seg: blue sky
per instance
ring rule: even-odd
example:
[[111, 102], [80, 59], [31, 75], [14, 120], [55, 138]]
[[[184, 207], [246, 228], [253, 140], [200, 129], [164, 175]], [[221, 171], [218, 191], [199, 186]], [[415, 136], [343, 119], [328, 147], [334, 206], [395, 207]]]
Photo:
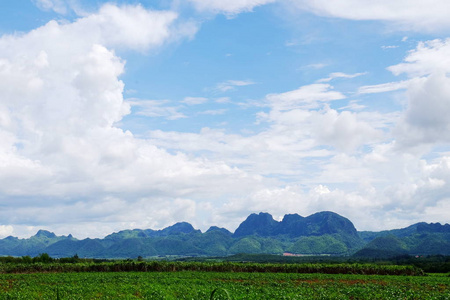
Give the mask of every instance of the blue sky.
[[0, 238], [10, 235], [28, 237], [41, 228], [78, 237], [101, 237], [114, 231], [133, 228], [162, 228], [184, 220], [203, 230], [215, 224], [233, 230], [251, 213], [265, 211], [279, 219], [288, 212], [306, 215], [325, 210], [335, 211], [353, 221], [358, 230], [380, 230], [404, 227], [419, 221], [448, 223], [450, 170], [450, 88], [449, 4], [444, 0], [436, 0], [430, 5], [420, 0], [379, 1], [345, 0], [335, 1], [315, 0], [145, 1], [19, 0], [0, 3]]

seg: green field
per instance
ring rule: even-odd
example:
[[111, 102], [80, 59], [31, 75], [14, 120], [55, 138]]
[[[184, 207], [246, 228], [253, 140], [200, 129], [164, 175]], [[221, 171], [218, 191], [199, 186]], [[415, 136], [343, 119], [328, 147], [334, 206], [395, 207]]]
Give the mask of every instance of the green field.
[[212, 291], [218, 288], [213, 299], [450, 299], [450, 279], [449, 275], [419, 276], [317, 274], [269, 273], [224, 272], [178, 271], [180, 272], [115, 272], [49, 273], [14, 274], [0, 274], [0, 299], [210, 299]]

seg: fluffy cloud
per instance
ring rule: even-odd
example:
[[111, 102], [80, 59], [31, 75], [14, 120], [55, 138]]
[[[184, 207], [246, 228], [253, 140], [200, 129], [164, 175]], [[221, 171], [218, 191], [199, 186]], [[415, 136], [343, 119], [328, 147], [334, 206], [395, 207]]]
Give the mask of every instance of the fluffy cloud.
[[404, 73], [413, 78], [416, 77], [425, 76], [434, 73], [447, 73], [450, 69], [450, 39], [443, 40], [438, 39], [425, 42], [419, 42], [416, 49], [410, 51], [404, 60], [404, 62], [387, 68], [396, 75]]
[[399, 142], [408, 146], [416, 146], [423, 143], [427, 144], [446, 143], [450, 142], [450, 121], [448, 117], [450, 113], [450, 79], [443, 73], [431, 75], [425, 79], [416, 81], [416, 85], [412, 86], [408, 91], [408, 97], [409, 101], [408, 106], [402, 121], [398, 124], [397, 133]]
[[[335, 100], [343, 100], [347, 97], [328, 84], [318, 83], [283, 93], [267, 95], [265, 99], [268, 112], [260, 112], [257, 117], [263, 128], [260, 132], [251, 135], [227, 134], [222, 130], [204, 128], [199, 134], [174, 132], [150, 131], [149, 136], [154, 143], [164, 148], [180, 150], [224, 161], [228, 164], [238, 166], [250, 173], [284, 178], [292, 184], [283, 185], [276, 182], [274, 187], [264, 187], [245, 196], [230, 199], [221, 206], [212, 207], [211, 222], [215, 224], [238, 224], [249, 212], [268, 211], [278, 217], [293, 211], [300, 211], [305, 215], [326, 208], [340, 213], [354, 221], [358, 228], [380, 230], [380, 221], [385, 229], [405, 226], [423, 220], [423, 211], [433, 211], [433, 217], [427, 220], [447, 222], [446, 212], [439, 212], [437, 208], [449, 206], [445, 188], [449, 172], [442, 161], [430, 163], [420, 160], [421, 154], [398, 151], [402, 136], [390, 132], [396, 123], [406, 122], [413, 110], [427, 114], [427, 108], [413, 108], [414, 98], [410, 98], [410, 104], [404, 112], [379, 113], [366, 111], [360, 107], [357, 112], [350, 112], [344, 107], [336, 109], [330, 107]], [[433, 90], [437, 93], [448, 85], [442, 75], [439, 83], [432, 75], [383, 85], [361, 87], [360, 93], [377, 93], [405, 89], [410, 94], [418, 95], [416, 88], [427, 94]], [[430, 79], [437, 86], [425, 88], [424, 83]], [[362, 219], [359, 213], [364, 210], [367, 216]], [[411, 121], [419, 122], [421, 118], [411, 117]], [[439, 176], [431, 170], [440, 170]], [[448, 111], [442, 108], [442, 116]], [[432, 107], [438, 107], [431, 100]], [[302, 182], [298, 186], [292, 182]], [[438, 109], [431, 114], [438, 114]]]
[[[125, 63], [111, 48], [130, 49], [141, 51], [158, 48], [166, 43], [193, 33], [178, 30], [177, 15], [172, 12], [147, 10], [140, 6], [115, 6], [108, 3], [96, 13], [69, 23], [51, 22], [26, 34], [4, 36], [0, 38], [0, 152], [0, 199], [7, 208], [0, 212], [0, 218], [4, 224], [14, 224], [14, 230], [26, 230], [26, 226], [65, 223], [79, 224], [80, 228], [94, 219], [117, 224], [129, 221], [144, 208], [149, 211], [162, 198], [166, 204], [172, 199], [207, 198], [213, 195], [233, 194], [259, 185], [261, 179], [219, 162], [215, 163], [202, 158], [194, 159], [180, 153], [172, 154], [117, 127], [116, 123], [129, 113], [133, 105], [144, 109], [144, 113], [162, 114], [159, 103], [123, 101], [124, 83], [118, 78], [124, 71]], [[163, 214], [152, 213], [154, 223], [169, 225], [161, 220]], [[187, 207], [192, 202], [179, 200], [174, 206]], [[169, 210], [175, 213], [176, 207], [170, 206]], [[11, 228], [2, 227], [3, 234]], [[234, 186], [237, 191], [230, 191], [229, 186]], [[131, 214], [120, 214], [129, 210]]]
[[[51, 22], [26, 34], [0, 37], [0, 199], [5, 208], [0, 211], [0, 219], [8, 225], [0, 225], [0, 235], [34, 233], [40, 227], [57, 225], [60, 234], [74, 233], [78, 237], [99, 236], [125, 228], [160, 228], [184, 219], [203, 229], [212, 224], [234, 229], [250, 212], [268, 211], [278, 218], [286, 213], [301, 212], [305, 215], [324, 209], [333, 210], [352, 219], [360, 229], [379, 229], [381, 220], [386, 228], [409, 225], [413, 221], [423, 221], [422, 212], [430, 212], [430, 221], [447, 221], [448, 193], [450, 174], [448, 154], [440, 154], [431, 162], [419, 159], [430, 150], [426, 146], [418, 152], [402, 150], [416, 144], [437, 145], [449, 142], [450, 80], [447, 75], [450, 65], [450, 42], [439, 40], [422, 43], [407, 55], [403, 63], [388, 68], [396, 75], [407, 74], [408, 80], [359, 88], [359, 95], [405, 89], [408, 102], [404, 112], [382, 113], [368, 111], [327, 82], [337, 78], [353, 78], [362, 74], [333, 73], [321, 81], [286, 92], [268, 94], [259, 102], [258, 131], [232, 134], [220, 129], [203, 128], [199, 133], [166, 132], [152, 129], [146, 138], [139, 138], [117, 126], [129, 114], [173, 120], [186, 117], [181, 111], [182, 106], [166, 100], [123, 99], [124, 84], [120, 79], [126, 64], [114, 50], [150, 51], [178, 39], [193, 36], [197, 27], [180, 22], [175, 12], [146, 10], [141, 6], [118, 6], [107, 4], [98, 11], [70, 23]], [[273, 1], [208, 2], [192, 0], [199, 10], [233, 15]], [[328, 2], [297, 1], [297, 5], [320, 14], [354, 19], [353, 12], [339, 12]], [[248, 80], [228, 80], [218, 84], [213, 91], [224, 92], [255, 83]], [[421, 24], [397, 17], [404, 11], [397, 11], [397, 15], [380, 19], [414, 26]], [[186, 97], [182, 102], [188, 105], [202, 104], [212, 98]], [[40, 1], [48, 9], [59, 10], [57, 1]], [[215, 115], [224, 113], [226, 109], [210, 109], [197, 114]], [[227, 104], [231, 99], [219, 97], [218, 103]], [[361, 18], [370, 19], [369, 12], [361, 11]], [[355, 6], [355, 11], [362, 10], [360, 4], [346, 1]], [[386, 11], [397, 5], [386, 3]], [[360, 217], [363, 209], [369, 217]], [[365, 3], [369, 9], [376, 4]], [[390, 132], [396, 121], [398, 126]]]
[[390, 71], [397, 75], [404, 73], [410, 78], [407, 93], [407, 97], [408, 101], [406, 110], [396, 129], [396, 136], [400, 146], [415, 147], [425, 144], [448, 143], [450, 140], [450, 122], [448, 116], [450, 112], [450, 79], [447, 75], [450, 70], [450, 40], [435, 40], [419, 44], [416, 49], [410, 52], [403, 63], [389, 67]]
[[[94, 14], [82, 19], [75, 24], [75, 28], [81, 30], [89, 31], [95, 40], [103, 45], [115, 47], [124, 47], [139, 50], [146, 50], [152, 47], [159, 47], [176, 33], [171, 26], [177, 17], [175, 13], [168, 11], [164, 12], [147, 10], [140, 6], [124, 6], [120, 7], [110, 4], [103, 5], [98, 14]], [[193, 34], [195, 29], [192, 27], [193, 31], [187, 34]]]
[[187, 152], [196, 155], [200, 154], [214, 160], [224, 161], [228, 164], [238, 166], [253, 174], [274, 175], [280, 175], [295, 178], [309, 172], [310, 177], [315, 177], [310, 172], [319, 172], [314, 165], [316, 160], [334, 155], [335, 151], [351, 152], [366, 144], [370, 145], [380, 140], [383, 136], [381, 129], [387, 127], [387, 122], [382, 115], [374, 113], [354, 113], [347, 111], [340, 112], [329, 107], [328, 102], [345, 98], [343, 94], [333, 90], [329, 84], [313, 84], [301, 87], [296, 90], [278, 94], [270, 94], [266, 96], [266, 104], [269, 108], [269, 112], [260, 112], [257, 117], [263, 128], [260, 132], [251, 135], [229, 134], [220, 129], [203, 128], [199, 133], [165, 132], [160, 130], [150, 131], [148, 136], [154, 144], [164, 148]]
[[327, 107], [324, 112], [316, 115], [314, 119], [314, 130], [317, 135], [318, 141], [322, 144], [331, 145], [341, 150], [348, 151], [354, 149], [359, 146], [368, 143], [373, 143], [380, 140], [382, 133], [376, 129], [369, 123], [358, 116], [358, 114], [347, 111], [344, 111], [340, 113]]

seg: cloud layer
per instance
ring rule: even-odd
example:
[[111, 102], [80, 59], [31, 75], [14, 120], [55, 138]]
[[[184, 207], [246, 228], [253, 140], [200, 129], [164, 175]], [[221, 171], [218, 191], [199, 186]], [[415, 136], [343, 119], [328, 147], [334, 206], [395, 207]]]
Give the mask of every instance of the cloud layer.
[[[84, 15], [73, 21], [52, 21], [27, 33], [0, 36], [0, 220], [0, 237], [12, 234], [27, 236], [40, 227], [57, 228], [59, 234], [73, 233], [76, 237], [100, 236], [125, 228], [159, 228], [184, 220], [204, 229], [211, 225], [224, 226], [232, 230], [251, 212], [268, 211], [276, 217], [295, 212], [305, 215], [321, 210], [333, 210], [355, 221], [358, 229], [383, 229], [409, 225], [415, 221], [448, 221], [450, 174], [450, 122], [448, 116], [450, 112], [450, 42], [444, 38], [421, 42], [398, 63], [387, 68], [398, 80], [360, 85], [357, 80], [372, 75], [364, 69], [351, 74], [336, 71], [317, 79], [267, 92], [257, 99], [235, 98], [239, 91], [265, 85], [248, 77], [222, 75], [220, 79], [178, 99], [123, 98], [126, 54], [133, 50], [146, 55], [157, 53], [184, 39], [192, 39], [199, 29], [196, 22], [180, 16], [183, 12], [146, 9], [140, 5], [121, 5], [105, 4], [94, 13]], [[355, 20], [378, 20], [401, 26], [401, 30], [439, 31], [448, 28], [447, 3], [439, 0], [425, 6], [419, 1], [322, 1], [191, 1], [196, 13], [221, 14], [232, 17], [270, 3], [287, 4], [294, 14], [309, 12], [317, 15]], [[252, 128], [232, 131], [207, 123], [199, 130], [174, 130], [149, 127], [138, 135], [123, 127], [124, 117], [168, 122], [197, 122], [220, 117], [238, 127], [240, 115], [246, 115]], [[367, 99], [394, 101], [393, 91], [400, 95], [403, 107], [378, 111]], [[61, 1], [35, 0], [36, 4], [43, 9], [65, 14], [71, 7]]]
[[[201, 159], [190, 159], [182, 154], [170, 154], [146, 141], [135, 138], [131, 132], [122, 130], [114, 125], [130, 112], [130, 103], [123, 100], [124, 83], [118, 78], [124, 71], [124, 63], [111, 48], [130, 49], [141, 51], [159, 47], [174, 38], [180, 38], [179, 33], [174, 25], [177, 17], [173, 12], [147, 10], [140, 6], [117, 6], [106, 4], [97, 13], [70, 23], [60, 23], [53, 21], [27, 34], [4, 36], [0, 39], [0, 88], [2, 95], [0, 106], [1, 143], [0, 170], [2, 181], [0, 192], [3, 204], [8, 206], [0, 212], [3, 222], [18, 225], [91, 221], [93, 217], [117, 222], [126, 217], [121, 212], [130, 210], [129, 205], [134, 203], [134, 212], [153, 205], [146, 203], [147, 195], [153, 195], [147, 202], [156, 203], [162, 199], [181, 199], [176, 201], [190, 203], [185, 197], [226, 193], [218, 184], [245, 185], [247, 175], [222, 163], [216, 163]], [[2, 227], [2, 232], [11, 232], [10, 227]], [[161, 219], [162, 224], [167, 225], [170, 219]]]

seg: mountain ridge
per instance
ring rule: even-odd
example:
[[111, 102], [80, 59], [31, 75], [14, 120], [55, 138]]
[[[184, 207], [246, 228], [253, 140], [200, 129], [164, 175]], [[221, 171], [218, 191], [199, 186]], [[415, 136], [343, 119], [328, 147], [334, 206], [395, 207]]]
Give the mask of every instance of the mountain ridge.
[[35, 256], [45, 252], [54, 257], [68, 257], [76, 254], [82, 257], [105, 258], [130, 258], [139, 256], [146, 257], [171, 255], [194, 256], [223, 256], [240, 253], [255, 253], [282, 254], [286, 252], [295, 254], [314, 255], [322, 254], [335, 255], [376, 255], [425, 254], [439, 254], [450, 255], [450, 224], [420, 222], [404, 228], [377, 232], [365, 231], [358, 232], [350, 220], [336, 213], [329, 211], [322, 211], [306, 217], [296, 214], [286, 214], [281, 221], [274, 220], [272, 215], [266, 212], [250, 214], [233, 233], [226, 229], [212, 226], [205, 232], [194, 228], [190, 223], [180, 222], [160, 230], [146, 229], [135, 229], [123, 230], [109, 234], [103, 238], [78, 240], [71, 235], [65, 236], [56, 236], [52, 231], [40, 230], [33, 236], [27, 239], [21, 239], [10, 236], [0, 240], [0, 255], [25, 256]]

